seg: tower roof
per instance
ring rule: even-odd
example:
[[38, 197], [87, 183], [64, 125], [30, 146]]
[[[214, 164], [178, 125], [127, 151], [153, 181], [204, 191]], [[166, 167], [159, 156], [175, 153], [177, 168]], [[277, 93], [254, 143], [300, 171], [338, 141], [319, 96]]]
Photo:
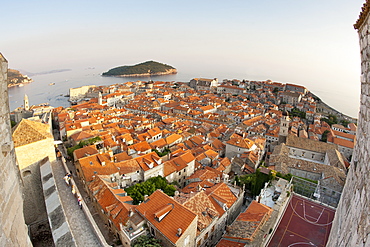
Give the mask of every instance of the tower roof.
[[16, 126], [12, 136], [14, 142], [14, 146], [17, 147], [25, 145], [42, 140], [49, 138], [53, 138], [49, 130], [50, 127], [46, 124], [45, 124], [38, 122], [25, 119], [22, 119], [20, 123]]
[[355, 29], [359, 29], [364, 22], [366, 18], [370, 11], [370, 0], [366, 0], [366, 1], [363, 5], [362, 10], [360, 14], [358, 19], [354, 25], [354, 27]]

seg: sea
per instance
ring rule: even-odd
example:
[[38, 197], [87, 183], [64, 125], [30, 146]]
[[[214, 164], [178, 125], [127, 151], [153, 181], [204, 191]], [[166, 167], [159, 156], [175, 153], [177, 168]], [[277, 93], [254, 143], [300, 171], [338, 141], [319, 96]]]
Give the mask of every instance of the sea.
[[[23, 106], [24, 95], [27, 94], [30, 105], [36, 105], [46, 103], [54, 107], [60, 106], [65, 107], [70, 106], [68, 99], [69, 89], [89, 85], [109, 85], [137, 81], [149, 81], [147, 80], [160, 81], [188, 82], [193, 78], [217, 78], [220, 82], [224, 79], [255, 80], [265, 80], [256, 78], [247, 78], [241, 74], [232, 74], [234, 75], [211, 73], [205, 74], [180, 71], [176, 74], [171, 75], [147, 77], [137, 77], [131, 78], [125, 77], [121, 78], [117, 77], [104, 77], [100, 75], [105, 71], [103, 68], [87, 67], [88, 68], [68, 69], [62, 70], [62, 72], [56, 72], [33, 75], [28, 75], [33, 79], [32, 83], [26, 84], [22, 87], [13, 87], [8, 89], [10, 110]], [[314, 85], [315, 90], [314, 93], [332, 107], [352, 117], [357, 117], [359, 103], [349, 99], [350, 104], [343, 104], [344, 94], [343, 96], [332, 90], [327, 89], [324, 85], [320, 88], [320, 85]], [[309, 91], [311, 85], [304, 85]], [[329, 102], [324, 99], [329, 99]]]

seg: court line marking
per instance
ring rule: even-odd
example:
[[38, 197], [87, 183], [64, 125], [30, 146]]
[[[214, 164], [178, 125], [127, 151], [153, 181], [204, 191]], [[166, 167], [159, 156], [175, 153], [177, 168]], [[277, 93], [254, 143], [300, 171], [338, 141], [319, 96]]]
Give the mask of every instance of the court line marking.
[[[316, 220], [315, 222], [312, 222], [305, 217], [308, 216], [309, 216], [314, 219], [316, 218], [307, 214], [306, 213], [306, 206], [305, 201], [303, 201], [303, 205], [304, 217], [306, 220], [312, 223], [317, 223], [321, 217], [325, 209], [326, 208], [322, 208], [322, 210], [320, 214]], [[312, 208], [312, 205], [311, 206]]]
[[[294, 210], [291, 204], [292, 200], [290, 200], [289, 203], [293, 210], [292, 214], [291, 215], [287, 225], [285, 226], [285, 230], [281, 237], [280, 241], [279, 242], [278, 246], [280, 246], [281, 242], [282, 242], [283, 238], [284, 237], [289, 225], [290, 225], [291, 220], [294, 214]], [[295, 206], [296, 208], [297, 204], [298, 200], [297, 202], [296, 200]]]
[[[330, 222], [325, 224], [321, 224], [314, 222], [311, 221], [303, 217], [299, 214], [297, 212], [292, 206], [290, 203], [290, 205], [294, 213], [303, 220], [314, 225], [319, 226], [326, 226], [330, 224], [332, 224], [333, 220]], [[290, 221], [289, 222], [290, 224]]]
[[290, 247], [298, 244], [303, 245], [301, 244], [313, 246], [318, 246], [316, 245], [311, 242], [305, 243], [307, 242], [297, 242], [292, 244], [291, 244], [287, 247]]

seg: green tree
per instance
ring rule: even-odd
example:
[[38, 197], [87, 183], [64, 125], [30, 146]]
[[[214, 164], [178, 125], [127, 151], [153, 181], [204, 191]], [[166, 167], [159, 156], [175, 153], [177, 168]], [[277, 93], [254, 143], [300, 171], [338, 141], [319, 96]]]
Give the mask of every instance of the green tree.
[[350, 121], [344, 119], [339, 122], [344, 126], [347, 127], [350, 122]]
[[91, 138], [90, 139], [79, 142], [80, 143], [75, 146], [68, 148], [67, 149], [67, 153], [72, 159], [73, 155], [73, 152], [77, 149], [79, 149], [85, 146], [91, 145], [102, 140], [99, 136]]
[[15, 121], [11, 120], [11, 127], [13, 128], [17, 123]]
[[322, 118], [319, 120], [326, 122], [331, 126], [334, 124], [337, 124], [338, 122], [337, 116], [330, 114], [329, 114], [327, 118]]
[[129, 196], [133, 199], [133, 203], [136, 204], [140, 203], [140, 202], [144, 201], [144, 196], [147, 195], [151, 195], [155, 190], [160, 189], [166, 194], [170, 196], [173, 196], [176, 190], [176, 189], [173, 185], [168, 183], [168, 181], [164, 178], [160, 176], [156, 176], [158, 177], [153, 177], [144, 182], [136, 184], [125, 189], [125, 190]]
[[254, 196], [259, 195], [262, 188], [264, 187], [265, 183], [270, 181], [274, 176], [273, 174], [265, 174], [260, 172], [260, 169], [257, 169], [255, 173], [251, 174], [244, 175], [239, 177], [240, 185], [245, 185], [246, 188], [250, 190], [252, 195]]
[[300, 109], [294, 108], [290, 111], [289, 115], [293, 117], [296, 117], [297, 116], [301, 118], [301, 119], [305, 119], [306, 117], [306, 113], [302, 111], [298, 110]]
[[131, 245], [133, 247], [162, 247], [161, 242], [161, 241], [152, 237], [150, 237], [146, 235], [141, 235], [143, 236], [140, 236], [136, 239], [135, 240]]
[[325, 130], [322, 135], [321, 140], [323, 142], [327, 142], [328, 133], [329, 135], [330, 131], [329, 130]]

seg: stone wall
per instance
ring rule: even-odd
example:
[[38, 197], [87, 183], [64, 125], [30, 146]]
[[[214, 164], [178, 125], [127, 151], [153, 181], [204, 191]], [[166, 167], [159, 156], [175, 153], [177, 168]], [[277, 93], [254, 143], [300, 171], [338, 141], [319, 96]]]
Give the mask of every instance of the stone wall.
[[361, 23], [355, 23], [358, 30], [360, 42], [361, 56], [361, 94], [360, 109], [358, 121], [357, 138], [357, 142], [354, 151], [350, 169], [338, 208], [335, 217], [327, 246], [331, 247], [342, 246], [370, 246], [370, 184], [369, 180], [370, 168], [370, 75], [370, 40], [369, 36], [370, 28], [369, 9], [365, 6], [359, 20]]
[[19, 167], [19, 169], [23, 171], [25, 169], [32, 164], [38, 162], [46, 157], [48, 157], [50, 162], [52, 162], [56, 160], [55, 150], [54, 146], [54, 142], [53, 138], [47, 138], [36, 142], [21, 146], [16, 147], [15, 149], [17, 157], [16, 157]]
[[84, 98], [90, 89], [91, 88], [95, 87], [95, 85], [91, 85], [87, 86], [84, 86], [76, 88], [70, 88], [69, 92], [70, 96], [70, 100], [73, 101], [75, 101]]
[[7, 84], [7, 73], [8, 65], [6, 60], [0, 52], [0, 150], [1, 148], [0, 157], [0, 246], [32, 246], [28, 236], [28, 233], [23, 214], [23, 203], [21, 187], [22, 183], [20, 177], [18, 168], [15, 161], [14, 145], [11, 137], [11, 133]]
[[35, 222], [44, 221], [48, 221], [47, 217], [45, 203], [44, 204], [45, 199], [44, 198], [41, 180], [40, 168], [40, 164], [44, 163], [46, 159], [43, 161], [37, 162], [20, 171], [24, 186], [23, 192], [24, 190], [24, 215], [26, 224], [29, 225]]

